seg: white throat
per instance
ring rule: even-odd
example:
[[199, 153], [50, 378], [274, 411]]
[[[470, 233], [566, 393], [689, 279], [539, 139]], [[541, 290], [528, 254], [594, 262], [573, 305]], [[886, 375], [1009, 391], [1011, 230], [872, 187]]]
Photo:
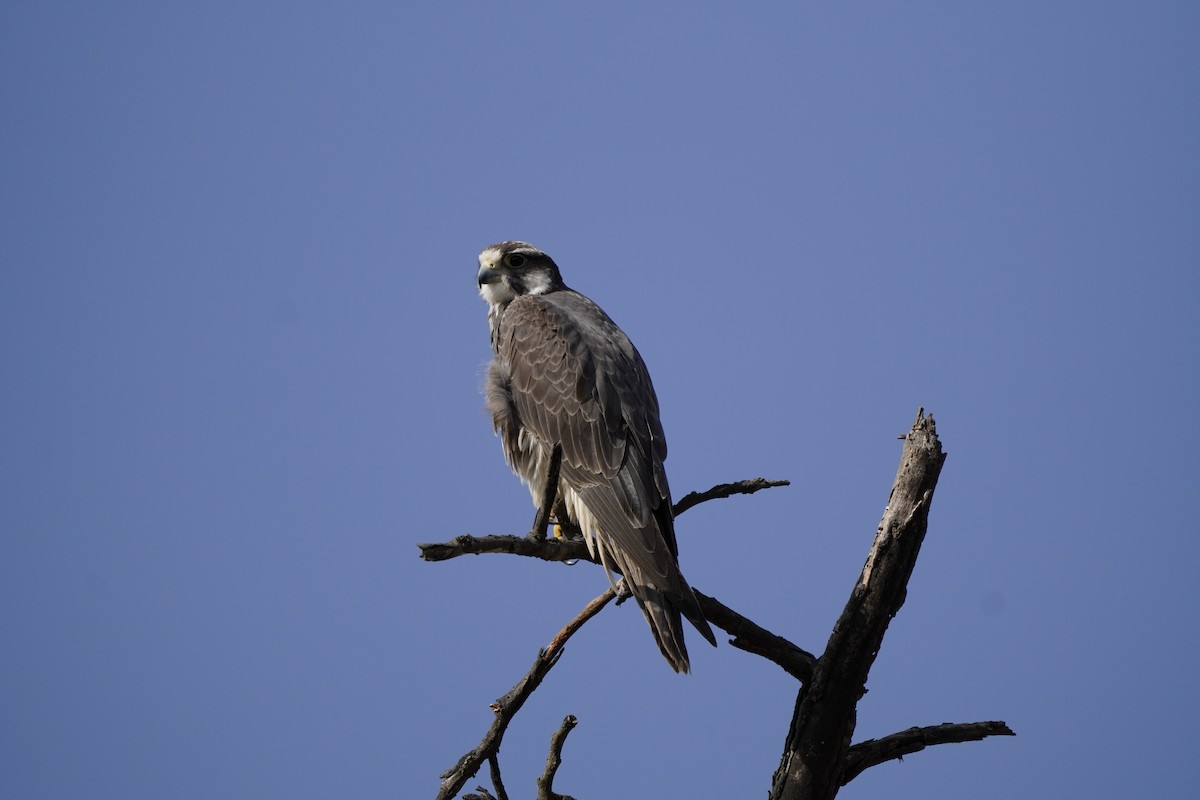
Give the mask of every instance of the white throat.
[[484, 284], [479, 287], [479, 292], [481, 296], [490, 307], [497, 308], [506, 305], [512, 301], [516, 296], [505, 280]]

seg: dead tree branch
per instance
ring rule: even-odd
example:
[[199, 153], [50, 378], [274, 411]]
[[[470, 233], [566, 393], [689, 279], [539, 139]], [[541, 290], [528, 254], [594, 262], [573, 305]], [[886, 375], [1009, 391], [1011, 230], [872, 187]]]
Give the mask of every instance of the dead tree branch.
[[491, 535], [479, 537], [463, 534], [447, 542], [419, 544], [422, 559], [432, 562], [444, 561], [465, 555], [475, 555], [487, 553], [504, 553], [537, 558], [547, 561], [565, 561], [584, 560], [596, 562], [591, 558], [582, 539], [561, 540], [512, 535]]
[[[782, 637], [765, 629], [713, 598], [693, 588], [703, 611], [710, 622], [735, 637], [729, 642], [737, 648], [763, 657], [775, 663], [799, 680], [804, 681], [811, 673], [816, 657]], [[579, 560], [597, 562], [589, 554], [582, 540], [532, 539], [526, 536], [500, 535], [477, 537], [462, 535], [448, 542], [420, 544], [422, 558], [428, 561], [443, 561], [466, 555], [489, 553], [505, 553], [560, 562]]]
[[705, 617], [712, 623], [734, 637], [730, 642], [732, 646], [762, 657], [778, 665], [799, 681], [804, 682], [810, 678], [817, 658], [786, 639], [767, 630], [729, 608], [718, 600], [693, 589]]
[[506, 790], [504, 786], [499, 766], [498, 753], [493, 753], [488, 757], [489, 767], [489, 771], [493, 786], [496, 790], [496, 800], [509, 800]]
[[686, 495], [673, 505], [673, 514], [677, 517], [687, 510], [701, 503], [711, 500], [725, 498], [739, 494], [752, 494], [763, 489], [791, 485], [789, 480], [770, 480], [762, 478], [756, 478], [725, 484], [719, 484], [704, 492], [692, 492]]
[[[488, 553], [509, 553], [552, 561], [585, 560], [596, 562], [588, 556], [586, 546], [581, 539], [546, 541], [544, 537], [532, 535], [537, 531], [544, 531], [554, 500], [554, 492], [549, 489], [543, 494], [543, 502], [535, 519], [534, 530], [525, 536], [505, 535], [493, 535], [478, 537], [464, 534], [444, 543], [420, 543], [421, 558], [431, 562], [448, 560], [462, 555]], [[673, 512], [676, 517], [693, 507], [709, 500], [725, 498], [739, 494], [752, 494], [763, 489], [790, 485], [790, 481], [756, 478], [715, 486], [705, 492], [691, 492], [673, 505]], [[553, 457], [548, 477], [553, 477], [556, 471]], [[528, 539], [520, 545], [515, 539]]]
[[831, 800], [844, 782], [847, 756], [856, 722], [856, 704], [866, 691], [866, 680], [889, 624], [904, 602], [906, 588], [926, 532], [930, 503], [945, 458], [932, 416], [926, 416], [922, 408], [905, 440], [900, 464], [886, 508], [862, 572], [809, 681], [800, 689], [781, 761], [772, 785], [771, 800]]
[[[582, 539], [557, 540], [529, 535], [493, 535], [478, 537], [465, 534], [446, 542], [419, 544], [422, 559], [432, 562], [443, 561], [466, 555], [490, 553], [505, 553], [558, 562], [583, 560], [598, 563], [588, 552]], [[734, 637], [730, 643], [735, 647], [768, 659], [799, 680], [804, 681], [811, 673], [816, 657], [785, 639], [765, 629], [711, 597], [696, 591], [702, 610], [709, 621]], [[672, 508], [676, 516], [704, 502], [742, 494], [751, 494], [763, 489], [790, 485], [790, 481], [755, 478], [715, 486], [703, 492], [693, 492], [686, 495]]]
[[[477, 773], [483, 763], [496, 756], [508, 724], [556, 663], [563, 652], [563, 646], [572, 635], [616, 596], [610, 588], [586, 605], [583, 610], [556, 634], [547, 647], [540, 651], [531, 669], [511, 690], [490, 706], [496, 715], [490, 728], [478, 746], [462, 756], [454, 766], [441, 775], [442, 781], [436, 800], [449, 800], [455, 796], [466, 782]], [[503, 791], [500, 786], [496, 786], [498, 793]]]
[[915, 727], [877, 739], [866, 740], [852, 746], [848, 752], [842, 779], [843, 786], [870, 767], [915, 753], [933, 745], [979, 741], [990, 736], [1015, 736], [1014, 732], [1002, 720], [970, 723], [945, 723], [933, 726]]
[[553, 780], [562, 761], [561, 754], [567, 736], [579, 722], [573, 715], [567, 715], [559, 728], [551, 737], [551, 743], [544, 773], [536, 782], [538, 789], [537, 800], [574, 800], [569, 796], [559, 794], [553, 791]]
[[[734, 637], [729, 643], [733, 646], [771, 661], [799, 680], [804, 682], [811, 674], [816, 657], [784, 638], [765, 629], [712, 597], [693, 588], [702, 610], [711, 623]], [[448, 542], [420, 544], [422, 558], [428, 561], [443, 561], [466, 555], [489, 553], [505, 553], [561, 562], [579, 560], [596, 562], [588, 553], [582, 540], [533, 539], [527, 536], [499, 535], [480, 537], [462, 535]]]
[[[890, 622], [904, 603], [907, 587], [927, 529], [930, 504], [945, 457], [932, 416], [921, 410], [905, 440], [900, 464], [886, 507], [862, 572], [819, 658], [735, 612], [717, 600], [696, 590], [701, 609], [710, 622], [732, 635], [731, 645], [776, 663], [801, 683], [781, 762], [773, 779], [769, 800], [833, 800], [839, 788], [872, 766], [939, 744], [974, 741], [991, 736], [1015, 734], [1004, 722], [951, 723], [910, 729], [851, 746], [858, 702], [865, 693], [867, 678]], [[525, 677], [492, 707], [497, 716], [481, 743], [444, 774], [438, 800], [450, 800], [487, 760], [498, 799], [480, 787], [478, 800], [506, 800], [497, 755], [507, 724], [560, 657], [565, 641], [614, 597], [611, 588], [594, 600], [553, 638]], [[448, 542], [419, 544], [423, 560], [442, 561], [469, 554], [507, 553], [553, 561], [592, 560], [582, 539], [546, 539], [543, 531], [555, 499], [549, 481], [532, 533], [521, 536], [460, 536]], [[760, 478], [715, 486], [707, 491], [687, 494], [672, 508], [676, 516], [705, 501], [789, 484]], [[552, 738], [545, 771], [538, 781], [538, 800], [571, 800], [553, 791], [552, 782], [561, 760], [561, 749], [576, 720], [569, 715]], [[548, 472], [553, 476], [555, 458]]]

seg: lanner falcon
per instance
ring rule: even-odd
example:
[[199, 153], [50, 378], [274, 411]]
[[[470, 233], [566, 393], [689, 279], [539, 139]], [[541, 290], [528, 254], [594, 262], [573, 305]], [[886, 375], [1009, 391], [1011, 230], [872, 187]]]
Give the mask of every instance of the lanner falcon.
[[561, 444], [558, 496], [570, 520], [582, 531], [590, 553], [601, 562], [612, 582], [611, 570], [619, 571], [645, 616], [663, 656], [677, 672], [689, 672], [689, 663], [681, 620], [681, 614], [713, 645], [717, 643], [693, 592], [679, 570], [670, 491], [663, 465], [667, 452], [657, 400], [645, 363], [627, 336], [597, 304], [564, 285], [558, 267], [548, 255], [526, 242], [508, 241], [486, 247], [479, 256], [478, 288], [488, 307], [493, 356], [486, 383], [487, 404], [507, 462], [529, 488], [536, 506], [540, 505], [554, 448]]

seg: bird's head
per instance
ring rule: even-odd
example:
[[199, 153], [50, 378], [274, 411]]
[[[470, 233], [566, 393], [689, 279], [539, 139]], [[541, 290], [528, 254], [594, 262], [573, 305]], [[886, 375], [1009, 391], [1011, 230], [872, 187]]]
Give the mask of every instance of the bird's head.
[[564, 288], [558, 267], [548, 255], [529, 243], [517, 241], [507, 241], [486, 247], [478, 256], [479, 266], [477, 281], [480, 294], [492, 308], [506, 305], [518, 296], [527, 294], [538, 295]]

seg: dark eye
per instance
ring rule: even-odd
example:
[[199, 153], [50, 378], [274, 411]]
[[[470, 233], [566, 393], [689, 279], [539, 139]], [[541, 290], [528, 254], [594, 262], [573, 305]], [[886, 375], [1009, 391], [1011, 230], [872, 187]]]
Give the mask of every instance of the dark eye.
[[519, 268], [524, 265], [526, 261], [525, 256], [518, 254], [509, 254], [505, 260], [509, 267]]

